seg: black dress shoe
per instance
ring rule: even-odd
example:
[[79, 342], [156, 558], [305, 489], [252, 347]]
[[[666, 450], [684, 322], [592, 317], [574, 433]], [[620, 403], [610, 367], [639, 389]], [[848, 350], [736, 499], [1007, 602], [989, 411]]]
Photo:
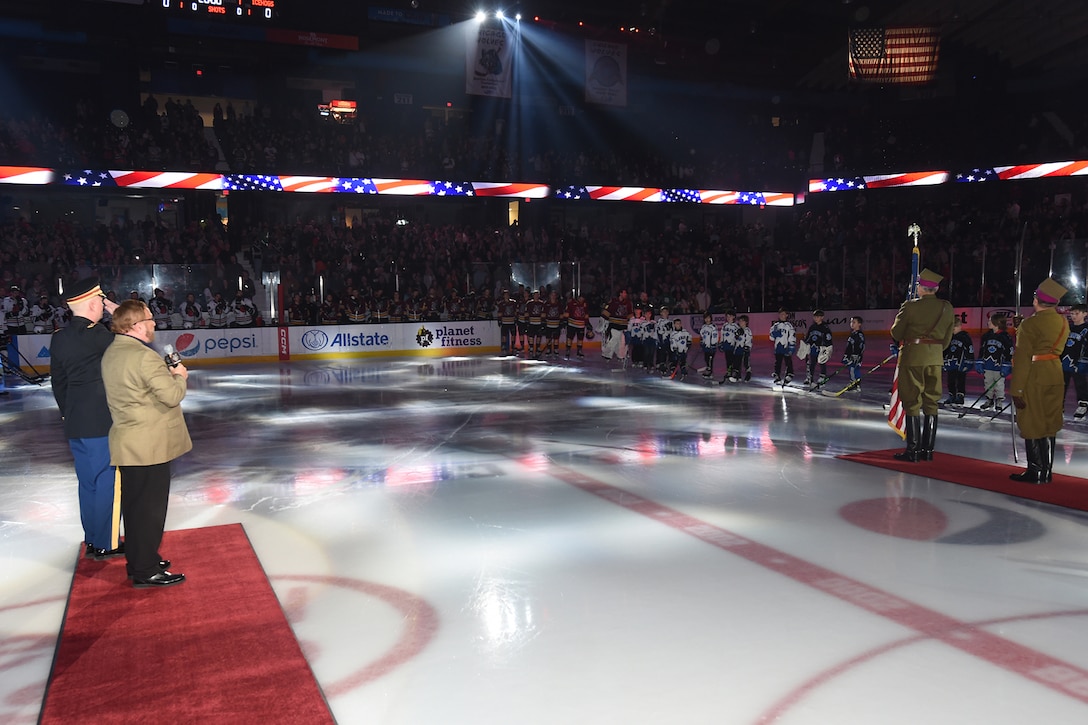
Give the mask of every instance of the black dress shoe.
[[94, 549], [94, 559], [97, 561], [101, 561], [119, 556], [123, 556], [125, 554], [124, 543], [122, 542], [114, 549]]
[[145, 579], [134, 579], [133, 584], [134, 588], [160, 588], [182, 583], [185, 581], [185, 575], [180, 573], [172, 573], [168, 571], [163, 571]]
[[[160, 571], [164, 571], [168, 570], [171, 564], [171, 560], [159, 560], [158, 565]], [[128, 579], [134, 579], [134, 574], [130, 571], [128, 574]]]
[[95, 553], [95, 547], [89, 543], [85, 543], [85, 549], [84, 556], [87, 558], [93, 558]]

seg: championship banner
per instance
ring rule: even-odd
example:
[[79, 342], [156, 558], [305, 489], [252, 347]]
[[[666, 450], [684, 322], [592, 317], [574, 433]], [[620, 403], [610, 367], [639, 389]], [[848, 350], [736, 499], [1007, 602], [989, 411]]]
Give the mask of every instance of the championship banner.
[[506, 98], [512, 98], [512, 68], [515, 37], [510, 27], [504, 24], [497, 27], [468, 24], [468, 31], [466, 46], [466, 85], [465, 90], [466, 94]]
[[624, 44], [592, 40], [585, 40], [585, 100], [590, 103], [627, 107], [627, 46]]

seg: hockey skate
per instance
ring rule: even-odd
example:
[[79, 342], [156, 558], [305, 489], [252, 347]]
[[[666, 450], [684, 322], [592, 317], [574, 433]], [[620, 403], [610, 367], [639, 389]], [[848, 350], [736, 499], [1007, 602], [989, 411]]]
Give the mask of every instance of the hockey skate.
[[829, 376], [825, 375], [821, 375], [815, 384], [817, 388], [824, 386], [829, 380]]
[[804, 386], [807, 387], [811, 387], [813, 384], [813, 379], [812, 377], [807, 375], [804, 380]]
[[781, 385], [782, 381], [780, 376], [777, 372], [772, 375], [772, 384], [777, 385]]
[[1088, 414], [1088, 401], [1080, 400], [1074, 413], [1073, 418], [1074, 421], [1082, 421]]
[[783, 386], [788, 385], [792, 382], [793, 378], [793, 374], [791, 373], [787, 373], [783, 379], [783, 383], [782, 384]]
[[986, 410], [994, 408], [996, 402], [991, 398], [987, 398], [986, 400], [980, 407], [981, 410]]
[[744, 382], [750, 382], [752, 376], [751, 371], [750, 369], [745, 372], [744, 379], [743, 377]]

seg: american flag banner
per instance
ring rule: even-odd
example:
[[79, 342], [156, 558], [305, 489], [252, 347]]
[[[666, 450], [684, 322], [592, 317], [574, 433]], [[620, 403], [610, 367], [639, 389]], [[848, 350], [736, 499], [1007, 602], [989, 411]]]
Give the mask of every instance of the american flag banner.
[[371, 180], [379, 194], [415, 196], [425, 196], [434, 194], [433, 181], [413, 179], [399, 179], [373, 178]]
[[432, 182], [432, 194], [438, 196], [461, 196], [468, 197], [475, 196], [475, 191], [472, 184], [466, 181], [459, 182], [449, 181], [439, 181], [437, 180]]
[[223, 176], [223, 188], [228, 191], [284, 191], [278, 176], [246, 174], [233, 174]]
[[809, 182], [809, 192], [813, 193], [858, 190], [866, 189], [865, 178], [860, 176], [852, 177], [841, 177], [822, 179], [811, 179]]
[[592, 198], [589, 191], [586, 186], [570, 185], [555, 188], [554, 197], [560, 199], [583, 200]]
[[1076, 176], [1088, 174], [1088, 161], [1067, 161], [1013, 166], [999, 166], [994, 169], [1001, 180], [1008, 180]]
[[279, 176], [280, 185], [283, 191], [293, 192], [316, 193], [329, 193], [335, 191], [339, 179], [335, 177], [289, 176]]
[[84, 169], [80, 170], [68, 170], [61, 172], [58, 178], [61, 184], [66, 186], [87, 187], [112, 187], [116, 186], [113, 177], [109, 171], [104, 169]]
[[338, 193], [378, 194], [378, 190], [372, 179], [367, 178], [349, 177], [337, 177], [335, 181], [334, 191]]
[[933, 27], [890, 27], [886, 28], [860, 28], [850, 30], [848, 48], [848, 66], [850, 79], [864, 82], [904, 84], [924, 84], [934, 81], [938, 62], [940, 37], [938, 29]]
[[585, 186], [591, 198], [597, 200], [604, 200], [641, 201], [658, 202], [662, 201], [662, 190], [658, 188], [611, 186]]
[[676, 202], [699, 203], [701, 199], [700, 191], [691, 189], [661, 189], [661, 201], [666, 202]]
[[0, 183], [9, 184], [43, 185], [53, 183], [54, 179], [54, 171], [49, 168], [9, 166], [0, 166]]
[[866, 188], [871, 189], [911, 186], [919, 186], [938, 185], [946, 183], [949, 178], [949, 171], [920, 171], [868, 176], [863, 177]]
[[994, 168], [974, 168], [972, 169], [953, 173], [954, 182], [958, 183], [975, 183], [1000, 180], [1000, 178]]
[[472, 186], [479, 197], [512, 197], [541, 199], [549, 196], [551, 192], [550, 188], [544, 184], [526, 183], [472, 182]]
[[120, 170], [110, 170], [109, 173], [118, 187], [129, 188], [162, 188], [183, 189], [216, 190], [223, 188], [223, 177], [217, 173], [173, 172], [155, 171]]
[[889, 405], [888, 425], [896, 431], [902, 439], [906, 439], [905, 421], [906, 415], [898, 391], [899, 364], [898, 359], [893, 375], [890, 407]]

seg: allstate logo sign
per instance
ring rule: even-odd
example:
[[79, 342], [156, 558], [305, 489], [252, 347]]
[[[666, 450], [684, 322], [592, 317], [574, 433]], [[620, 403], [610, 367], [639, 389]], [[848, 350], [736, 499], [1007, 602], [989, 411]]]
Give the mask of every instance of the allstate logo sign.
[[329, 339], [327, 335], [322, 331], [317, 329], [312, 329], [305, 332], [302, 336], [301, 341], [304, 347], [312, 351], [317, 351], [323, 349], [328, 345]]
[[434, 334], [425, 327], [420, 327], [415, 338], [418, 345], [425, 348], [433, 344], [434, 340]]

